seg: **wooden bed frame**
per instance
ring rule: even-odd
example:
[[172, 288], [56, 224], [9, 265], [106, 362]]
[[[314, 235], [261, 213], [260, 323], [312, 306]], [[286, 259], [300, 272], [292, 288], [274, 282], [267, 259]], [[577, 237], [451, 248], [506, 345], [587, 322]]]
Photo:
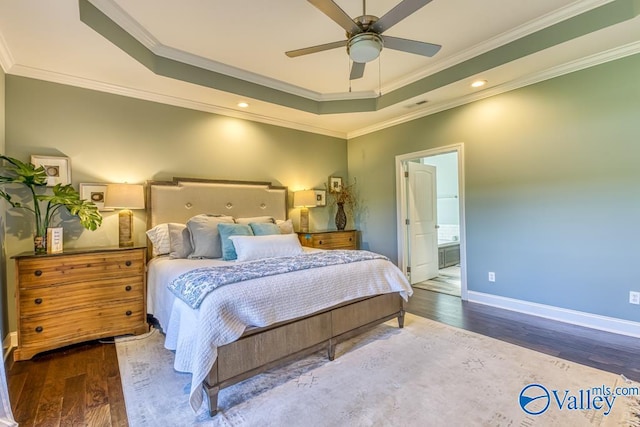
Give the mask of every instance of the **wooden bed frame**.
[[[217, 413], [218, 394], [221, 389], [277, 366], [319, 351], [326, 348], [329, 360], [333, 360], [337, 344], [381, 323], [397, 317], [400, 329], [404, 323], [404, 302], [399, 293], [390, 293], [354, 300], [298, 318], [261, 328], [248, 329], [238, 340], [218, 348], [218, 357], [202, 386], [208, 398], [209, 412], [212, 417]], [[270, 215], [277, 219], [286, 219], [288, 192], [286, 187], [273, 187], [270, 183], [204, 180], [176, 178], [172, 181], [151, 181], [147, 183], [148, 228], [164, 222], [185, 222], [198, 213], [223, 213], [237, 217], [245, 217]]]

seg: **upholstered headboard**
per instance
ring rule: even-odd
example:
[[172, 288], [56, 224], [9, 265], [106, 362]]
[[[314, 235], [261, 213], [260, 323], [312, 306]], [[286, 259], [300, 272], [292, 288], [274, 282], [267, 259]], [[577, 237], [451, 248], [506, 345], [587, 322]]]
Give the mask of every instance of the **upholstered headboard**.
[[236, 218], [262, 216], [271, 216], [275, 219], [287, 220], [288, 192], [287, 187], [276, 187], [267, 182], [253, 182], [209, 180], [186, 178], [174, 178], [173, 181], [148, 181], [146, 186], [147, 192], [147, 224], [149, 229], [159, 224], [172, 222], [179, 223], [185, 223], [193, 216], [204, 213], [228, 215]]

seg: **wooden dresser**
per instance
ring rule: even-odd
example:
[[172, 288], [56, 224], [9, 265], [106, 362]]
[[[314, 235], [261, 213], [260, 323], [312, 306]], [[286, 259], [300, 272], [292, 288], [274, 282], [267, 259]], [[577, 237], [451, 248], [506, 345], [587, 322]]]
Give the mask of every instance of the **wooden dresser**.
[[18, 346], [14, 353], [14, 360], [30, 359], [37, 353], [84, 341], [127, 334], [139, 334], [148, 331], [146, 320], [146, 288], [145, 283], [146, 247], [86, 249], [46, 255], [22, 254], [14, 257], [16, 264], [16, 295], [18, 326]]
[[341, 231], [324, 231], [302, 232], [297, 233], [302, 246], [324, 249], [357, 249], [357, 230], [343, 230]]

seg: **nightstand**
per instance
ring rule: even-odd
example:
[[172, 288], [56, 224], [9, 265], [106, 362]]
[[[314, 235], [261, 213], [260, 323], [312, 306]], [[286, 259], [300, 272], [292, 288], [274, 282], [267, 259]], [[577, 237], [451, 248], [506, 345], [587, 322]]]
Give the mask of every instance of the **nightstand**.
[[302, 246], [324, 249], [357, 249], [357, 230], [338, 230], [336, 231], [323, 231], [301, 232], [297, 232], [300, 242]]
[[37, 353], [84, 341], [127, 334], [140, 334], [148, 331], [146, 320], [146, 291], [145, 287], [146, 247], [128, 248], [106, 248], [73, 250], [57, 254], [35, 255], [31, 253], [15, 256], [16, 270], [16, 296], [18, 327], [18, 346], [14, 353], [14, 360], [24, 360], [32, 358]]

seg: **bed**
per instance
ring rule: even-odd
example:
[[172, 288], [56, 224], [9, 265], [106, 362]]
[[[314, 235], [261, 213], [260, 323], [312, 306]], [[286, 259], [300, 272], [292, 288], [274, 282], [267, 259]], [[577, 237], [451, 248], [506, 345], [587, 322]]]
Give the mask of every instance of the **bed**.
[[[384, 257], [365, 251], [324, 251], [301, 247], [288, 218], [288, 189], [261, 182], [241, 182], [176, 178], [171, 181], [148, 181], [147, 188], [149, 254], [154, 254], [148, 263], [148, 312], [157, 320], [165, 335], [165, 347], [175, 351], [174, 369], [193, 374], [189, 401], [196, 412], [206, 399], [211, 417], [218, 412], [218, 393], [222, 389], [273, 367], [324, 349], [332, 361], [338, 343], [380, 323], [397, 317], [399, 328], [403, 326], [405, 302], [412, 292], [410, 285], [397, 267]], [[220, 242], [202, 252], [202, 242], [212, 242], [211, 235], [205, 241], [199, 232], [200, 221], [219, 224]], [[193, 291], [194, 276], [214, 290], [195, 295]], [[217, 279], [238, 273], [244, 280], [212, 285]], [[247, 226], [261, 236], [241, 234], [229, 236], [227, 230], [246, 230]], [[256, 273], [263, 267], [279, 271], [267, 272]], [[190, 238], [191, 248], [184, 248]]]

